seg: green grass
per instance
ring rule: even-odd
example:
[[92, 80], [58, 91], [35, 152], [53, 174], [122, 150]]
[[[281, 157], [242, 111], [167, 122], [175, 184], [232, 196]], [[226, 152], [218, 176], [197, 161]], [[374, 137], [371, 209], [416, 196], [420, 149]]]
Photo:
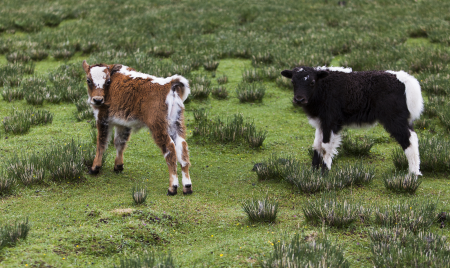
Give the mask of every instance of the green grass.
[[[284, 235], [322, 233], [322, 224], [310, 225], [305, 219], [301, 208], [321, 197], [302, 193], [283, 180], [259, 180], [251, 170], [254, 164], [273, 155], [291, 155], [301, 163], [311, 164], [308, 150], [313, 143], [315, 130], [310, 126], [304, 112], [292, 105], [292, 89], [289, 81], [273, 79], [275, 73], [299, 64], [312, 65], [348, 65], [356, 70], [385, 68], [410, 71], [421, 80], [434, 76], [426, 82], [430, 89], [424, 94], [433, 97], [435, 84], [444, 85], [450, 59], [448, 16], [449, 3], [435, 0], [417, 1], [348, 1], [344, 8], [331, 1], [268, 1], [256, 3], [229, 0], [208, 2], [182, 1], [136, 1], [132, 3], [101, 1], [94, 3], [63, 0], [26, 2], [6, 0], [0, 11], [0, 49], [10, 50], [0, 55], [0, 68], [7, 65], [6, 54], [42, 49], [50, 55], [42, 61], [34, 61], [34, 75], [43, 75], [47, 80], [50, 74], [64, 73], [59, 67], [65, 63], [72, 64], [82, 72], [78, 79], [71, 76], [72, 90], [85, 83], [80, 63], [85, 59], [90, 63], [121, 63], [157, 76], [183, 74], [190, 78], [206, 77], [207, 87], [218, 87], [217, 78], [226, 75], [228, 96], [225, 100], [210, 98], [203, 100], [192, 99], [186, 106], [187, 139], [192, 165], [190, 170], [194, 195], [166, 197], [168, 182], [167, 166], [159, 148], [152, 141], [147, 129], [133, 134], [124, 157], [124, 171], [119, 174], [113, 173], [114, 157], [108, 157], [99, 176], [89, 176], [79, 181], [50, 181], [44, 184], [18, 185], [0, 199], [0, 223], [9, 225], [28, 216], [31, 228], [26, 240], [0, 250], [0, 266], [109, 267], [120, 265], [120, 260], [133, 259], [154, 252], [158, 255], [170, 252], [178, 266], [235, 267], [254, 267], [274, 250], [272, 244]], [[383, 175], [394, 170], [392, 151], [399, 146], [380, 125], [367, 130], [348, 130], [351, 134], [373, 138], [376, 142], [362, 162], [376, 171], [372, 183], [358, 187], [352, 186], [339, 191], [337, 199], [363, 199], [372, 206], [383, 208], [395, 204], [409, 204], [411, 200], [435, 200], [439, 196], [436, 212], [448, 211], [450, 192], [448, 173], [425, 172], [420, 187], [413, 196], [396, 194], [384, 188]], [[68, 96], [60, 105], [44, 101], [42, 108], [54, 115], [52, 124], [32, 127], [26, 135], [12, 135], [0, 130], [0, 163], [5, 163], [13, 154], [28, 155], [77, 141], [91, 142], [91, 128], [81, 112]], [[258, 130], [268, 131], [261, 149], [252, 149], [244, 141], [233, 143], [206, 142], [200, 137], [193, 137], [194, 118], [193, 110], [206, 107], [210, 118], [220, 117], [224, 118], [240, 113], [253, 121]], [[356, 220], [346, 228], [325, 230], [329, 240], [342, 251], [351, 267], [374, 267], [369, 233], [376, 225]], [[253, 196], [275, 196], [279, 206], [276, 223], [262, 224], [249, 222], [239, 203]], [[236, 93], [243, 71], [255, 69], [266, 75], [263, 81], [266, 91], [262, 102], [240, 103]], [[444, 126], [436, 116], [441, 108], [436, 105], [437, 114], [423, 117], [432, 121], [418, 130], [419, 141], [427, 135], [449, 135]], [[148, 191], [146, 203], [137, 207], [130, 196], [130, 189], [135, 183], [144, 181]], [[14, 108], [22, 110], [32, 107], [23, 100], [8, 102], [0, 99], [0, 121], [9, 115]], [[439, 223], [433, 222], [426, 230], [449, 237], [449, 227], [439, 229]], [[70, 59], [58, 61], [51, 55], [63, 49], [75, 53]], [[357, 156], [341, 155], [337, 164], [354, 164], [360, 161]], [[204, 69], [204, 64], [211, 59], [220, 62], [214, 74]], [[411, 31], [424, 28], [429, 38], [409, 38]], [[14, 80], [30, 77], [24, 70]], [[49, 3], [57, 17], [49, 14]], [[108, 153], [116, 155], [111, 144]]]

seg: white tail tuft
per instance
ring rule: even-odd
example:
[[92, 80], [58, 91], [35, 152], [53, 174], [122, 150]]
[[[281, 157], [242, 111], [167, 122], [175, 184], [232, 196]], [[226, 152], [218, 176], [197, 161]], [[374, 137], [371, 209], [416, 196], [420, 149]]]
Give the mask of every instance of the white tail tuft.
[[173, 79], [178, 79], [184, 86], [185, 87], [183, 96], [181, 96], [182, 101], [184, 102], [186, 100], [190, 93], [190, 89], [188, 80], [184, 77], [179, 75], [175, 75], [171, 77], [173, 81]]
[[424, 107], [420, 84], [416, 78], [403, 71], [396, 72], [394, 71], [385, 71], [387, 72], [396, 75], [397, 79], [405, 85], [405, 91], [407, 106], [410, 113], [409, 123], [412, 124], [414, 120], [418, 119], [423, 111]]

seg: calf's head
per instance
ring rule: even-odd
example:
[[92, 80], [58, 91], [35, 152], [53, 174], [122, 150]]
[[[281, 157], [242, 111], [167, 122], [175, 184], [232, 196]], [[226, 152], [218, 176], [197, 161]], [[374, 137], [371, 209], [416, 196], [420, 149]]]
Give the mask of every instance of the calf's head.
[[291, 79], [294, 88], [294, 92], [293, 103], [297, 105], [306, 105], [314, 93], [317, 85], [317, 81], [327, 76], [329, 72], [322, 70], [316, 70], [310, 67], [297, 67], [292, 70], [285, 70], [280, 73], [285, 77]]
[[121, 69], [122, 65], [118, 64], [114, 65], [96, 64], [91, 66], [85, 61], [83, 61], [83, 69], [85, 70], [87, 77], [87, 82], [89, 99], [88, 101], [92, 106], [97, 107], [102, 106], [105, 102], [111, 82], [111, 77], [113, 74]]

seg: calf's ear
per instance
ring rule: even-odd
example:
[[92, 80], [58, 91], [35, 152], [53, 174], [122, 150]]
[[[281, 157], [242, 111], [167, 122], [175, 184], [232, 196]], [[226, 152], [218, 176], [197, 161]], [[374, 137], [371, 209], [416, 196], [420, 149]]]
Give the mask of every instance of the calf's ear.
[[87, 75], [88, 74], [89, 74], [90, 69], [89, 66], [90, 68], [89, 64], [86, 64], [88, 63], [84, 60], [82, 64], [83, 68]]
[[281, 76], [282, 75], [287, 78], [290, 78], [291, 79], [293, 75], [293, 71], [291, 70], [285, 70], [281, 72]]
[[326, 71], [320, 70], [322, 71], [318, 71], [317, 74], [317, 80], [318, 80], [326, 77], [330, 74]]
[[123, 67], [122, 66], [121, 64], [114, 64], [111, 69], [110, 72], [110, 76], [111, 76], [115, 73], [119, 71], [121, 71], [119, 70]]

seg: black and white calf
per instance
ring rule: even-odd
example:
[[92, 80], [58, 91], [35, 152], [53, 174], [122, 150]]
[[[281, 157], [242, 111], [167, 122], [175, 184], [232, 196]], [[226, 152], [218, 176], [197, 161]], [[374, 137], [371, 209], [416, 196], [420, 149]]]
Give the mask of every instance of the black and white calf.
[[294, 91], [293, 103], [302, 107], [307, 114], [311, 125], [316, 128], [315, 138], [313, 146], [314, 150], [313, 165], [318, 167], [323, 159], [323, 165], [331, 170], [332, 158], [336, 153], [341, 140], [339, 132], [345, 126], [354, 126], [359, 127], [380, 122], [402, 147], [405, 152], [409, 165], [409, 171], [417, 175], [421, 175], [418, 142], [417, 134], [413, 131], [413, 121], [419, 118], [423, 110], [423, 100], [419, 82], [412, 76], [403, 71], [396, 72], [392, 71], [371, 71], [353, 72], [351, 68], [333, 67], [298, 67], [291, 70], [285, 70], [280, 73], [284, 76], [292, 80]]

